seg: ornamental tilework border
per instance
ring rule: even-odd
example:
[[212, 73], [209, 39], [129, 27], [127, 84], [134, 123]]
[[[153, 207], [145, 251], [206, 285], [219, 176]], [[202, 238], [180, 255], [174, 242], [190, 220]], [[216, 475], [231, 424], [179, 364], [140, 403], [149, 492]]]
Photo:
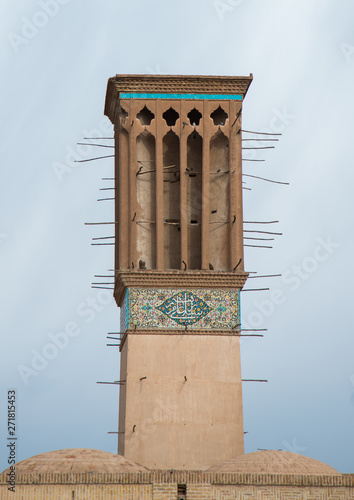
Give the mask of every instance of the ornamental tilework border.
[[209, 290], [199, 289], [195, 290], [171, 289], [148, 289], [128, 288], [121, 309], [121, 332], [125, 332], [127, 328], [135, 327], [141, 329], [161, 328], [166, 329], [180, 329], [186, 327], [190, 329], [206, 329], [229, 330], [240, 324], [240, 307], [239, 290]]
[[127, 289], [126, 292], [125, 296], [123, 300], [122, 305], [120, 309], [120, 332], [125, 332], [129, 327], [128, 308], [127, 306], [129, 298], [129, 289]]

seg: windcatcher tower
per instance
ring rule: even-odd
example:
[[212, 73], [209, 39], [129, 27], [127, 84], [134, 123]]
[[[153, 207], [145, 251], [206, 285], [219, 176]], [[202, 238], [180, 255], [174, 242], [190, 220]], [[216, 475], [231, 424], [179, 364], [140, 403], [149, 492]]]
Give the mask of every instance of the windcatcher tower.
[[118, 453], [150, 468], [201, 469], [244, 453], [240, 351], [240, 292], [247, 277], [243, 265], [243, 240], [241, 119], [242, 103], [253, 77], [118, 75], [108, 80], [105, 113], [114, 124], [116, 153], [115, 157], [116, 229], [115, 262], [115, 298], [121, 310], [121, 381], [119, 405]]

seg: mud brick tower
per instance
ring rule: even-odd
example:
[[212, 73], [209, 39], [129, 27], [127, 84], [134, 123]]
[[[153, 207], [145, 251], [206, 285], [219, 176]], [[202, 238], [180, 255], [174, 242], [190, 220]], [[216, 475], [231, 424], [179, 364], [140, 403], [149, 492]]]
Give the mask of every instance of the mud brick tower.
[[116, 243], [115, 248], [115, 299], [121, 310], [121, 382], [119, 404], [118, 453], [149, 468], [174, 469], [204, 469], [218, 462], [236, 457], [244, 452], [242, 397], [239, 336], [240, 332], [240, 292], [247, 278], [243, 265], [243, 241], [241, 121], [242, 103], [253, 77], [118, 75], [108, 80], [105, 113], [115, 126]]
[[16, 463], [16, 492], [9, 491], [9, 467], [0, 474], [0, 498], [6, 500], [26, 500], [99, 498], [130, 500], [354, 500], [354, 474], [342, 474], [318, 460], [287, 451], [266, 449], [244, 454], [240, 349], [240, 292], [248, 276], [244, 273], [241, 150], [241, 105], [253, 77], [215, 77], [118, 75], [108, 81], [105, 112], [115, 127], [115, 210], [116, 214], [115, 277], [114, 295], [121, 310], [121, 371], [119, 413], [118, 454], [86, 448], [68, 448], [39, 454]]

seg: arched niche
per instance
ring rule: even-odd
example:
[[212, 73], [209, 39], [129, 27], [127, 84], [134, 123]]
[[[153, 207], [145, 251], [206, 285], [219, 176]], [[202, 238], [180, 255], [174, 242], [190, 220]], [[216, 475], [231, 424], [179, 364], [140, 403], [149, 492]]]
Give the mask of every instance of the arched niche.
[[163, 113], [163, 117], [167, 125], [172, 127], [173, 125], [174, 127], [179, 117], [179, 114], [171, 107]]
[[128, 247], [126, 243], [123, 245], [123, 241], [129, 242], [129, 227], [128, 192], [129, 178], [128, 174], [129, 168], [129, 134], [123, 127], [118, 134], [115, 134], [115, 149], [116, 153], [115, 178], [115, 192], [116, 196], [115, 205], [115, 220], [119, 222], [115, 226], [115, 269], [123, 269], [128, 268]]
[[218, 125], [223, 126], [225, 125], [228, 118], [228, 115], [223, 108], [219, 105], [219, 107], [214, 110], [211, 114], [210, 117], [213, 119], [214, 125]]
[[229, 270], [229, 256], [228, 252], [229, 246], [229, 189], [229, 140], [220, 130], [210, 139], [210, 202], [209, 247], [209, 260], [214, 270]]
[[195, 108], [193, 108], [187, 115], [191, 125], [194, 126], [198, 126], [202, 117], [202, 115], [199, 110], [198, 110]]
[[151, 112], [150, 109], [148, 109], [146, 105], [145, 105], [137, 115], [138, 120], [140, 121], [141, 125], [145, 126], [149, 126], [154, 118], [155, 117], [154, 113]]
[[128, 112], [121, 106], [120, 105], [117, 112], [121, 125], [124, 126], [127, 118], [128, 116]]
[[188, 136], [187, 143], [187, 171], [182, 174], [187, 176], [187, 219], [188, 257], [188, 269], [201, 269], [201, 239], [202, 205], [202, 138], [195, 130]]
[[164, 199], [163, 208], [164, 206], [164, 261], [165, 269], [180, 269], [181, 260], [180, 223], [180, 163], [179, 140], [178, 136], [174, 132], [170, 131], [163, 137], [163, 177]]
[[156, 266], [156, 194], [155, 149], [155, 137], [145, 130], [137, 137], [136, 144], [137, 169], [136, 182], [136, 197], [137, 201], [136, 218], [136, 267], [142, 267], [148, 269], [154, 269]]

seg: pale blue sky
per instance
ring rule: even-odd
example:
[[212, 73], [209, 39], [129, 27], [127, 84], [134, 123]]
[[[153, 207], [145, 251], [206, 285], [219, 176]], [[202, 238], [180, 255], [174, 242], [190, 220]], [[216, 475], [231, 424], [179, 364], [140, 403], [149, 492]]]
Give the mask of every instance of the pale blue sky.
[[[90, 247], [91, 237], [111, 235], [111, 227], [85, 227], [83, 222], [112, 220], [113, 202], [96, 202], [113, 171], [113, 159], [73, 165], [73, 154], [83, 159], [96, 152], [78, 151], [76, 143], [95, 128], [111, 136], [113, 128], [102, 119], [107, 79], [118, 73], [152, 73], [238, 75], [255, 75], [244, 105], [243, 122], [244, 129], [280, 131], [284, 134], [275, 149], [261, 155], [267, 162], [243, 164], [245, 173], [291, 182], [287, 187], [248, 178], [244, 199], [245, 220], [281, 220], [276, 229], [285, 234], [274, 241], [274, 250], [246, 248], [246, 269], [264, 274], [283, 273], [283, 279], [250, 280], [246, 288], [271, 286], [272, 292], [243, 293], [243, 322], [268, 330], [264, 339], [249, 339], [242, 342], [242, 365], [244, 378], [269, 378], [269, 384], [244, 384], [244, 419], [246, 452], [261, 448], [293, 450], [323, 461], [343, 472], [354, 472], [352, 449], [354, 437], [354, 347], [352, 317], [353, 180], [352, 139], [353, 132], [354, 8], [352, 1], [314, 0], [226, 0], [118, 1], [86, 2], [78, 0], [18, 1], [1, 5], [1, 153], [2, 163], [0, 239], [1, 369], [0, 411], [2, 415], [0, 469], [6, 468], [6, 396], [8, 388], [18, 389], [18, 459], [59, 448], [85, 447], [116, 451], [116, 437], [106, 433], [117, 429], [118, 387], [96, 385], [96, 380], [116, 380], [119, 375], [118, 350], [106, 347], [105, 333], [118, 330], [119, 312], [112, 300], [89, 288], [94, 274], [104, 274], [113, 264], [113, 247]], [[24, 382], [18, 367], [30, 367], [36, 352], [42, 353], [69, 322], [77, 325], [67, 344]], [[66, 168], [60, 180], [54, 171], [59, 163]]]

